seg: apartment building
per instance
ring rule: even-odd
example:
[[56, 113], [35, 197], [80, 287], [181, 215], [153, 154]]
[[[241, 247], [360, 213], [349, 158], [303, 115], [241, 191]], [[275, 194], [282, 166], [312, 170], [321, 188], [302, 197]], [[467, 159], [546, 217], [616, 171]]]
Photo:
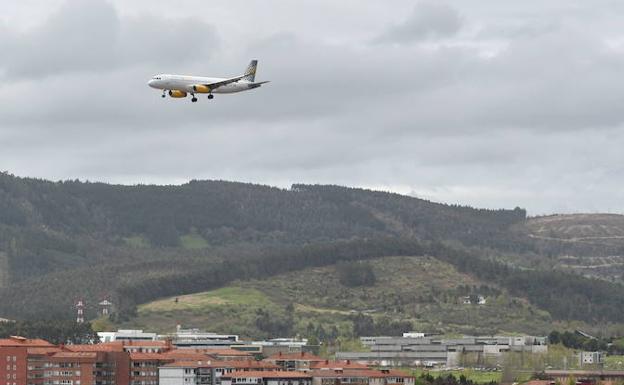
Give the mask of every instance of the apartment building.
[[364, 370], [349, 369], [343, 370], [339, 369], [321, 370], [314, 370], [309, 372], [313, 379], [312, 385], [398, 385], [415, 385], [415, 378], [399, 371], [389, 370], [376, 370], [368, 368]]
[[312, 385], [312, 375], [298, 371], [248, 371], [246, 372], [236, 372], [222, 376], [222, 385]]
[[159, 368], [159, 376], [161, 385], [187, 385], [191, 384], [214, 385], [222, 385], [222, 378], [227, 377], [235, 373], [245, 372], [272, 371], [279, 370], [279, 366], [266, 362], [250, 360], [246, 361], [208, 361], [194, 360], [192, 361], [178, 361], [167, 364]]

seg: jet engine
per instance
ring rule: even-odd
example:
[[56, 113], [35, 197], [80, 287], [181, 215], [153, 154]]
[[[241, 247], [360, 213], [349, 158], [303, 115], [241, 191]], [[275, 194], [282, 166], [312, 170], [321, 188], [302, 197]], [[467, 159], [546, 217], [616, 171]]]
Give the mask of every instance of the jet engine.
[[168, 93], [170, 97], [175, 98], [183, 98], [187, 96], [187, 92], [178, 90], [170, 90]]
[[210, 87], [209, 87], [205, 85], [193, 85], [192, 88], [195, 93], [210, 93], [211, 91]]

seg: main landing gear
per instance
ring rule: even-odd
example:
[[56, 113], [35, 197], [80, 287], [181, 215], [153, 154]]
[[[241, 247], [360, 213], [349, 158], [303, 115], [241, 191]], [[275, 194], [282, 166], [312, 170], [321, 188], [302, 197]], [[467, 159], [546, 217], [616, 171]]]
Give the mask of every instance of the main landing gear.
[[206, 97], [210, 100], [212, 100], [214, 97], [214, 95], [212, 94], [210, 94]]
[[197, 102], [198, 99], [196, 98], [194, 94], [191, 94], [192, 96], [191, 102]]

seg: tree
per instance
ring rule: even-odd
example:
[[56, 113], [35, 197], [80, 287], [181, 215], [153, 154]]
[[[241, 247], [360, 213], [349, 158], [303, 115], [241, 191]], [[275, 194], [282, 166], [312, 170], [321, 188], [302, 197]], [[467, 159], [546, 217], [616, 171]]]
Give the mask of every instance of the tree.
[[356, 262], [342, 262], [337, 265], [337, 269], [339, 281], [342, 285], [351, 287], [366, 286], [373, 286], [376, 281], [376, 277], [372, 265], [366, 262], [358, 261]]

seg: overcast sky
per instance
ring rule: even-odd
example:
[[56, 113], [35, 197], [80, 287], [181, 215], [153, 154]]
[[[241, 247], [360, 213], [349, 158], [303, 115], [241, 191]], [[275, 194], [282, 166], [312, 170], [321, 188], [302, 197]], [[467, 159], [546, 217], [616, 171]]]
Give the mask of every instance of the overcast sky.
[[[125, 183], [183, 183], [191, 179], [224, 179], [288, 187], [293, 183], [327, 183], [395, 191], [437, 201], [493, 208], [522, 206], [532, 214], [559, 212], [624, 212], [624, 2], [616, 0], [435, 1], [337, 0], [138, 0], [23, 0], [3, 3], [0, 18], [0, 170], [23, 176]], [[198, 100], [161, 98], [159, 92], [146, 86], [147, 79], [160, 72], [230, 77], [242, 73], [251, 58], [260, 60], [256, 80], [272, 80], [270, 84], [249, 92]]]

